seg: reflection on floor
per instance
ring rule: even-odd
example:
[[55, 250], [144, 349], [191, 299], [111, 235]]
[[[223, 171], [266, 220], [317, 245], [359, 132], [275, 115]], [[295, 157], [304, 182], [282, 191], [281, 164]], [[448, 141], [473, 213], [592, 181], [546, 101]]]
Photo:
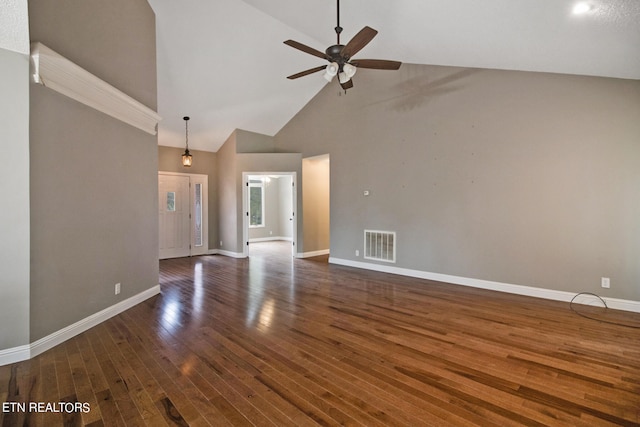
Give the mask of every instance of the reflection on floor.
[[[350, 425], [367, 426], [640, 426], [640, 313], [580, 307], [581, 312], [602, 321], [579, 316], [565, 303], [358, 269], [290, 257], [288, 241], [254, 245], [252, 257], [243, 259], [214, 255], [161, 260], [159, 266], [161, 293], [105, 321], [30, 360], [0, 367], [0, 426], [276, 426], [281, 427]], [[29, 411], [42, 405], [77, 408], [77, 403], [88, 410]]]
[[[287, 259], [293, 261], [292, 242], [283, 240], [279, 241], [253, 242], [249, 243], [249, 257], [253, 259], [259, 258], [267, 260], [277, 260], [282, 262]], [[305, 258], [307, 260], [328, 263], [329, 255], [322, 255], [320, 256]]]

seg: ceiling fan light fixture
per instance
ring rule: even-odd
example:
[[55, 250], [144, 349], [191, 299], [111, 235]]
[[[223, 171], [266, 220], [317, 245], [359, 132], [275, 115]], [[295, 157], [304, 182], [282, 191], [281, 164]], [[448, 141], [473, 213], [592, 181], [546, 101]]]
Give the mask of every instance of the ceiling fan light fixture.
[[343, 71], [346, 75], [349, 78], [353, 77], [356, 73], [357, 68], [354, 66], [348, 63], [347, 63], [343, 65]]
[[349, 81], [355, 75], [357, 68], [349, 63], [345, 63], [342, 67], [342, 70], [338, 75], [339, 80], [341, 84], [343, 84]]
[[343, 84], [347, 82], [351, 79], [345, 72], [342, 72], [338, 74], [339, 81], [342, 85]]
[[[323, 52], [296, 41], [292, 40], [288, 40], [284, 41], [285, 44], [306, 53], [330, 62], [328, 66], [318, 66], [286, 77], [292, 80], [318, 72], [324, 71], [323, 76], [330, 83], [337, 74], [341, 86], [345, 91], [353, 86], [352, 77], [355, 75], [357, 67], [381, 70], [396, 70], [400, 68], [401, 63], [397, 61], [371, 59], [350, 61], [361, 50], [370, 43], [373, 38], [378, 34], [377, 30], [367, 26], [364, 27], [344, 45], [340, 41], [340, 35], [343, 29], [340, 25], [340, 1], [337, 0], [337, 25], [335, 28], [337, 39], [336, 44], [330, 46]], [[584, 0], [587, 1], [596, 1], [594, 0]]]
[[336, 62], [332, 62], [325, 68], [325, 72], [323, 76], [327, 81], [331, 82], [336, 75], [338, 74], [339, 66]]

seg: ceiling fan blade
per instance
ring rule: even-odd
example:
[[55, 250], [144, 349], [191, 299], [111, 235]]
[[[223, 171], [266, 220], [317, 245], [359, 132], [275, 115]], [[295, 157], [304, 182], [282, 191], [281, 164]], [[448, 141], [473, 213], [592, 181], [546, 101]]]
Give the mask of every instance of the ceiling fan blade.
[[367, 26], [365, 26], [362, 30], [353, 37], [341, 51], [341, 55], [347, 59], [350, 58], [358, 52], [363, 48], [375, 37], [378, 32], [374, 29]]
[[285, 44], [302, 51], [309, 54], [316, 56], [323, 59], [328, 59], [326, 54], [308, 46], [293, 40], [288, 40], [284, 41], [284, 45]]
[[341, 87], [346, 91], [348, 89], [352, 88], [353, 86], [353, 80], [351, 79], [344, 83], [340, 83]]
[[399, 69], [402, 63], [398, 61], [383, 60], [373, 59], [363, 59], [359, 60], [353, 60], [349, 62], [356, 67], [363, 68], [384, 70], [395, 70]]
[[310, 69], [291, 75], [286, 78], [290, 79], [295, 79], [317, 72], [326, 69], [326, 66], [321, 66]]

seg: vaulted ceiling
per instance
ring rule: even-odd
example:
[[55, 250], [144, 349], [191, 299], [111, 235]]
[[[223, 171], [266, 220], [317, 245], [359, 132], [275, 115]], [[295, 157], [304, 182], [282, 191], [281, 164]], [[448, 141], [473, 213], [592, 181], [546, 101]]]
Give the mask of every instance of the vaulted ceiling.
[[[195, 0], [179, 2], [172, 0], [148, 0], [157, 15], [158, 110], [163, 119], [159, 126], [159, 145], [184, 146], [184, 116], [189, 115], [189, 146], [194, 149], [216, 151], [236, 128], [274, 136], [326, 83], [320, 73], [289, 81], [285, 76], [324, 64], [323, 60], [283, 45], [284, 40], [293, 39], [321, 51], [335, 43], [336, 0]], [[361, 52], [358, 57], [390, 59], [409, 63], [562, 73], [630, 79], [640, 79], [640, 0], [588, 0], [584, 13], [574, 13], [575, 0], [361, 0], [342, 0], [340, 18], [343, 44], [367, 24], [380, 32]], [[362, 70], [373, 73], [386, 71]]]

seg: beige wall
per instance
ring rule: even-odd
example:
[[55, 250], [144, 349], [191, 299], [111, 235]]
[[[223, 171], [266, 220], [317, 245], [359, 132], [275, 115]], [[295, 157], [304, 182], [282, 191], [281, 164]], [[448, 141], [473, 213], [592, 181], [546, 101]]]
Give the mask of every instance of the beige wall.
[[328, 155], [324, 156], [317, 156], [303, 160], [303, 204], [305, 248], [305, 252], [328, 251], [330, 247], [330, 159]]
[[218, 212], [217, 153], [195, 150], [189, 150], [193, 157], [193, 165], [187, 168], [182, 165], [182, 158], [183, 148], [158, 146], [158, 170], [166, 172], [200, 174], [208, 176], [208, 201], [209, 249], [217, 248], [219, 240], [218, 235]]
[[[40, 85], [32, 84], [30, 88], [31, 274], [31, 342], [37, 340], [141, 292], [158, 285], [157, 138], [81, 104]], [[146, 0], [117, 0], [99, 3], [76, 0], [57, 2], [34, 0], [29, 2], [31, 41], [39, 41], [151, 108], [156, 110], [155, 16]], [[114, 285], [119, 282], [122, 286], [121, 295], [114, 295]]]
[[[304, 157], [331, 153], [331, 257], [364, 262], [354, 251], [362, 252], [363, 228], [397, 231], [397, 267], [443, 274], [573, 292], [587, 291], [610, 297], [640, 301], [640, 199], [637, 192], [640, 187], [640, 81], [535, 73], [456, 68], [404, 64], [398, 72], [360, 70], [354, 79], [355, 85], [345, 96], [334, 83], [327, 86], [275, 136], [277, 151], [300, 151]], [[600, 288], [600, 277], [611, 277], [611, 289]]]

